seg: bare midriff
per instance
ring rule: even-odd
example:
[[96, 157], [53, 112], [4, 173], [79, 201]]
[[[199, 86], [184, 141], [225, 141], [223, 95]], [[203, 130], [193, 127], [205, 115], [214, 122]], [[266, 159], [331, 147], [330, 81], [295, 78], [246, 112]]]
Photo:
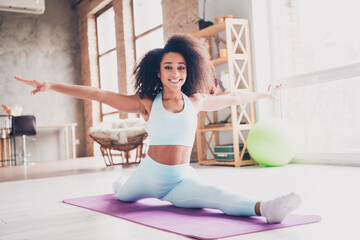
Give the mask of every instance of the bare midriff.
[[152, 159], [159, 163], [169, 165], [175, 165], [187, 163], [191, 160], [190, 159], [192, 147], [187, 146], [173, 145], [150, 145], [149, 147], [148, 154]]

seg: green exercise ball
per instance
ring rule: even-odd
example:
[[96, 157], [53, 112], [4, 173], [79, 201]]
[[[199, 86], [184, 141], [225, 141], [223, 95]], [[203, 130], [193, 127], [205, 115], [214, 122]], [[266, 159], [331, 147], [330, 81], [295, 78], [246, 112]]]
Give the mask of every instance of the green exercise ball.
[[247, 144], [248, 151], [252, 158], [258, 163], [264, 166], [269, 167], [282, 166], [288, 164], [292, 160], [295, 155], [296, 143], [296, 131], [288, 121], [276, 118], [272, 118], [270, 119], [262, 120], [256, 123], [250, 132], [248, 137]]

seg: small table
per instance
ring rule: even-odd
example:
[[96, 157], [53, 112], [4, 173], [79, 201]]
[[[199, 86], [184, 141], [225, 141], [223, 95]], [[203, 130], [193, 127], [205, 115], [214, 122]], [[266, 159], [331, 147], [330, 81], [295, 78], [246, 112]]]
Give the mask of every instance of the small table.
[[76, 157], [76, 152], [75, 133], [75, 128], [77, 125], [77, 123], [68, 123], [64, 124], [48, 125], [43, 125], [37, 126], [37, 129], [57, 128], [62, 128], [64, 129], [65, 139], [66, 158], [67, 159], [69, 159], [69, 139], [68, 141], [69, 136], [68, 131], [69, 133], [69, 126], [71, 131], [71, 136], [72, 154], [72, 158], [75, 159]]

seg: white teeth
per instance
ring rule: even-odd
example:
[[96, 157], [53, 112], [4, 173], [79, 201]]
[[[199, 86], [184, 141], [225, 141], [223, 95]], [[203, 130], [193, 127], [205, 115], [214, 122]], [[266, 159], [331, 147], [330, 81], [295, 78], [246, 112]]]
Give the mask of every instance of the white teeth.
[[176, 83], [180, 81], [182, 79], [172, 80], [169, 79], [171, 82]]

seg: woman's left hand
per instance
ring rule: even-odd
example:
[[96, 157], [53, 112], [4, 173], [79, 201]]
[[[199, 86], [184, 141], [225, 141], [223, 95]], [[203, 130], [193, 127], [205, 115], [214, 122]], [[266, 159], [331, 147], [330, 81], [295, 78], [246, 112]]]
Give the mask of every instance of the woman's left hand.
[[278, 95], [280, 91], [283, 87], [282, 84], [276, 85], [275, 87], [271, 87], [271, 84], [270, 84], [266, 93], [267, 97], [273, 100], [279, 101], [280, 100], [278, 96]]

